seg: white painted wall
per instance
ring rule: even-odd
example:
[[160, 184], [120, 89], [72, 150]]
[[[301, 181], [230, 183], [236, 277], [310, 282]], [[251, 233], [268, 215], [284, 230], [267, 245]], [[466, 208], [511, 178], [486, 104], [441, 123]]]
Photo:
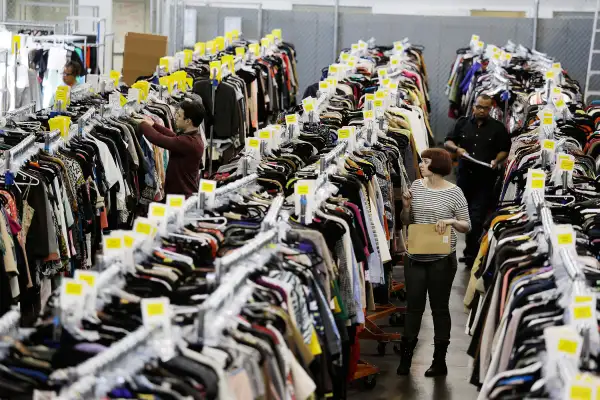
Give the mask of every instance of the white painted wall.
[[[97, 26], [91, 18], [93, 15], [93, 9], [80, 6], [98, 6], [98, 18], [104, 18], [106, 22], [101, 22], [100, 29], [100, 42], [104, 41], [103, 34], [113, 32], [113, 0], [78, 0], [78, 15], [83, 18], [78, 20], [77, 33], [84, 34], [97, 34]], [[104, 59], [104, 65], [100, 67], [103, 72], [110, 70], [112, 63], [111, 57], [113, 42], [112, 37], [106, 37], [105, 46], [98, 49], [99, 62]]]

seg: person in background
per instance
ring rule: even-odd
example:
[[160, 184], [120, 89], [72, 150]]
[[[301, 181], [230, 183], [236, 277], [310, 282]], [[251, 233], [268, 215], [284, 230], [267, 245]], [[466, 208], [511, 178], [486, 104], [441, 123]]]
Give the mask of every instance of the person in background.
[[[467, 200], [472, 227], [471, 231], [466, 235], [466, 246], [463, 257], [459, 261], [464, 262], [469, 269], [472, 267], [479, 250], [479, 242], [487, 215], [495, 207], [497, 198], [494, 194], [494, 187], [499, 174], [498, 171], [510, 150], [511, 142], [506, 129], [503, 123], [490, 117], [493, 101], [490, 96], [483, 94], [476, 98], [472, 118], [463, 117], [458, 120], [454, 128], [445, 139], [445, 148], [459, 156], [457, 184], [462, 190]], [[466, 158], [466, 155], [490, 165], [490, 167], [477, 164]]]
[[169, 151], [169, 160], [165, 180], [165, 194], [182, 194], [189, 197], [198, 191], [200, 171], [203, 167], [203, 156], [205, 145], [199, 129], [205, 117], [205, 110], [203, 105], [197, 101], [184, 100], [179, 104], [175, 115], [176, 127], [176, 133], [155, 123], [149, 116], [140, 124], [141, 133], [153, 144]]
[[467, 233], [471, 227], [467, 202], [460, 188], [444, 179], [452, 170], [452, 157], [445, 149], [433, 148], [424, 151], [419, 166], [423, 179], [415, 180], [412, 185], [410, 191], [403, 195], [403, 206], [401, 217], [403, 224], [434, 224], [437, 234], [445, 234], [447, 229], [451, 229], [451, 253], [443, 255], [418, 255], [407, 253], [404, 262], [404, 268], [407, 303], [407, 310], [404, 333], [401, 340], [401, 360], [397, 370], [397, 375], [409, 375], [413, 353], [417, 343], [422, 319], [428, 294], [434, 323], [434, 353], [432, 365], [425, 373], [425, 377], [447, 376], [446, 353], [450, 342], [451, 320], [449, 305], [452, 284], [457, 270], [456, 247], [457, 239], [456, 232]]
[[63, 71], [63, 81], [66, 86], [73, 88], [79, 84], [77, 79], [82, 73], [82, 67], [78, 62], [70, 61], [65, 64]]

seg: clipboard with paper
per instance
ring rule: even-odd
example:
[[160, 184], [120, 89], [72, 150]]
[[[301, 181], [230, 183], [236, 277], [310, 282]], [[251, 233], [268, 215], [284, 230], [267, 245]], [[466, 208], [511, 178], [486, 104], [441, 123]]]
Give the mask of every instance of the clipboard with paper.
[[478, 160], [474, 158], [468, 154], [464, 154], [463, 157], [463, 158], [479, 165], [487, 167], [491, 169], [493, 169], [492, 165], [490, 163], [486, 163], [482, 161]]
[[407, 249], [409, 254], [416, 255], [446, 255], [451, 253], [451, 236], [452, 228], [448, 227], [443, 235], [440, 235], [436, 230], [436, 224], [412, 224], [408, 226], [408, 234]]

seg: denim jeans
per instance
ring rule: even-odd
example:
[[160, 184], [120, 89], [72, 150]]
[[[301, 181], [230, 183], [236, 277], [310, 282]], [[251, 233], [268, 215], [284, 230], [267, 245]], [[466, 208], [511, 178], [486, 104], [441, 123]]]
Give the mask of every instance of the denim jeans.
[[404, 266], [405, 282], [407, 297], [407, 313], [405, 323], [404, 337], [409, 340], [417, 338], [420, 330], [421, 322], [425, 307], [427, 294], [429, 294], [430, 307], [433, 315], [434, 329], [434, 340], [439, 341], [446, 341], [450, 339], [451, 321], [449, 306], [450, 295], [453, 281], [457, 270], [457, 264], [456, 253], [453, 253], [437, 261], [418, 261], [406, 256]]

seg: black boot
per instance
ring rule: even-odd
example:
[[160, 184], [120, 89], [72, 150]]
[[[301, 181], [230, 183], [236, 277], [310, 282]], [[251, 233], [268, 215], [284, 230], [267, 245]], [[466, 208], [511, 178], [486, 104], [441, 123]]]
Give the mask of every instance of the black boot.
[[397, 369], [397, 375], [408, 375], [410, 371], [414, 350], [419, 339], [408, 339], [402, 338], [400, 344], [400, 348], [401, 360], [399, 365]]
[[435, 348], [434, 350], [433, 361], [431, 366], [425, 373], [425, 377], [447, 376], [448, 372], [446, 362], [446, 355], [447, 351], [450, 341], [435, 341], [434, 344]]

